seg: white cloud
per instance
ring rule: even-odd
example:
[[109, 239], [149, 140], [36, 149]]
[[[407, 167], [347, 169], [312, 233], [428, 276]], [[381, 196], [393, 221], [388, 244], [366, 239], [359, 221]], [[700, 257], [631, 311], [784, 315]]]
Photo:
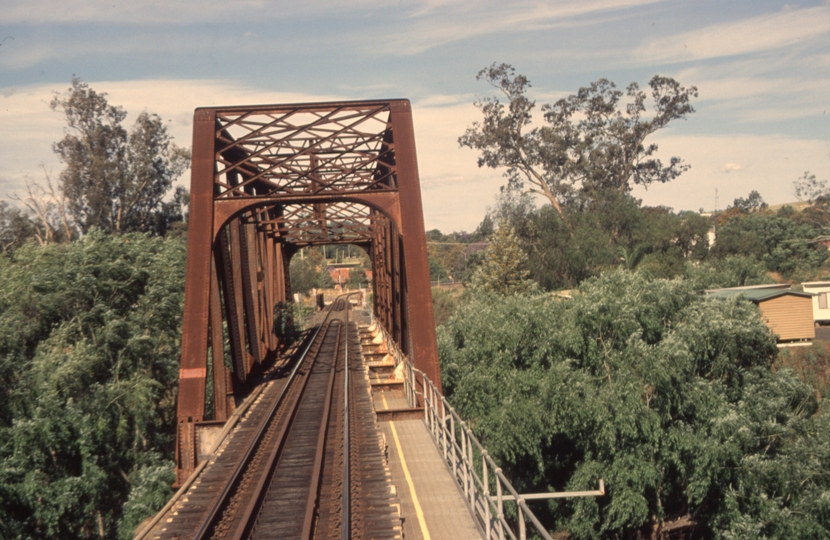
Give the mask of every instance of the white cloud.
[[[5, 24], [20, 23], [36, 24], [43, 23], [70, 23], [97, 22], [141, 24], [150, 23], [175, 24], [189, 24], [203, 22], [228, 22], [297, 17], [305, 18], [336, 14], [365, 12], [369, 14], [377, 10], [397, 10], [411, 20], [464, 14], [487, 13], [498, 15], [505, 3], [499, 0], [470, 2], [466, 0], [402, 0], [393, 4], [385, 0], [335, 0], [312, 2], [297, 2], [289, 0], [238, 0], [231, 2], [224, 0], [133, 0], [129, 2], [113, 2], [109, 0], [64, 0], [57, 2], [50, 0], [5, 0], [3, 7], [3, 20]], [[510, 3], [513, 7], [507, 11], [517, 14], [525, 11], [525, 20], [555, 17], [569, 17], [590, 12], [655, 2], [659, 0], [523, 0]]]
[[[714, 188], [719, 190], [721, 207], [755, 189], [771, 204], [792, 201], [792, 182], [808, 169], [821, 178], [830, 178], [830, 142], [824, 140], [796, 139], [775, 135], [682, 136], [657, 133], [661, 159], [677, 154], [692, 165], [692, 169], [671, 183], [634, 192], [648, 204], [672, 206], [676, 209], [714, 208]], [[445, 230], [474, 230], [504, 181], [499, 170], [477, 168], [475, 151], [458, 148], [457, 137], [481, 114], [470, 102], [470, 96], [449, 94], [432, 97], [412, 103], [426, 226]], [[142, 109], [157, 113], [166, 120], [177, 144], [189, 146], [192, 135], [192, 114], [195, 107], [243, 104], [288, 103], [343, 99], [341, 95], [317, 95], [269, 92], [259, 88], [212, 80], [147, 80], [119, 82], [94, 81], [89, 84], [98, 91], [107, 92], [111, 103], [121, 105], [131, 113], [128, 124]], [[56, 175], [62, 167], [51, 152], [51, 144], [62, 137], [63, 124], [59, 115], [47, 108], [53, 92], [66, 90], [67, 83], [53, 85], [0, 88], [0, 109], [0, 123], [7, 133], [14, 133], [0, 147], [0, 197], [21, 189], [24, 175], [36, 180], [43, 176], [38, 164], [43, 163]]]
[[579, 24], [575, 19], [587, 15], [592, 15], [639, 5], [656, 3], [663, 0], [564, 0], [556, 1], [532, 0], [505, 2], [498, 0], [479, 2], [441, 1], [427, 2], [429, 9], [415, 9], [410, 14], [411, 24], [404, 26], [394, 26], [387, 32], [367, 38], [363, 33], [354, 37], [362, 42], [366, 51], [403, 54], [416, 54], [449, 43], [475, 37], [498, 33], [524, 32], [556, 28], [560, 26]]
[[790, 138], [778, 135], [760, 135], [735, 134], [718, 136], [659, 136], [654, 139], [660, 146], [659, 155], [665, 161], [670, 156], [679, 156], [693, 167], [671, 183], [651, 186], [646, 190], [637, 187], [634, 194], [649, 205], [666, 205], [678, 210], [715, 209], [715, 189], [718, 189], [719, 206], [722, 210], [737, 197], [745, 197], [751, 190], [757, 190], [769, 204], [778, 204], [795, 201], [793, 182], [808, 169], [821, 178], [830, 178], [830, 142], [823, 140]]
[[773, 59], [767, 58], [762, 62], [756, 61], [721, 62], [714, 65], [705, 64], [682, 70], [673, 76], [685, 84], [698, 86], [700, 98], [695, 107], [701, 112], [722, 122], [728, 120], [759, 124], [772, 121], [782, 121], [821, 115], [827, 108], [827, 90], [830, 86], [830, 70], [821, 65], [826, 55], [817, 54]]
[[[110, 104], [123, 106], [130, 114], [126, 121], [129, 126], [135, 117], [144, 110], [158, 114], [167, 121], [168, 129], [178, 145], [189, 146], [191, 142], [193, 110], [200, 106], [216, 106], [251, 103], [286, 103], [337, 99], [341, 96], [312, 95], [297, 93], [266, 92], [260, 89], [213, 80], [145, 80], [141, 81], [88, 81], [91, 87], [97, 91], [107, 93]], [[37, 181], [42, 176], [41, 163], [56, 174], [63, 168], [51, 149], [51, 144], [62, 137], [64, 124], [59, 114], [48, 109], [54, 92], [64, 92], [69, 86], [65, 83], [14, 88], [0, 88], [0, 106], [0, 123], [6, 133], [14, 133], [0, 147], [0, 198], [22, 189], [25, 177]]]
[[786, 10], [776, 13], [763, 15], [746, 20], [718, 24], [643, 43], [631, 55], [638, 63], [645, 64], [676, 62], [698, 60], [750, 53], [789, 46], [821, 36], [830, 32], [830, 6], [825, 5], [806, 9]]
[[[424, 204], [425, 220], [428, 227], [446, 230], [475, 229], [503, 180], [500, 172], [487, 169], [477, 169], [475, 152], [458, 149], [457, 138], [479, 113], [470, 103], [470, 95], [433, 97], [413, 104], [417, 151]], [[167, 123], [169, 131], [178, 145], [191, 145], [193, 111], [196, 107], [272, 103], [295, 103], [344, 99], [339, 95], [314, 95], [297, 93], [275, 92], [214, 80], [141, 80], [116, 82], [106, 81], [89, 81], [90, 86], [100, 92], [107, 92], [109, 103], [123, 106], [130, 114], [126, 121], [127, 125], [143, 110], [159, 114]], [[15, 133], [0, 146], [0, 198], [21, 190], [26, 177], [36, 181], [42, 178], [41, 162], [56, 176], [63, 167], [51, 151], [51, 144], [63, 137], [63, 123], [59, 114], [51, 111], [48, 104], [55, 92], [64, 92], [68, 85], [60, 83], [52, 85], [0, 88], [0, 110], [0, 123], [8, 133]]]
[[[3, 17], [5, 23], [26, 23], [30, 24], [47, 23], [113, 22], [136, 23], [180, 23], [214, 21], [230, 18], [240, 19], [247, 15], [267, 13], [272, 10], [264, 9], [269, 2], [258, 0], [238, 0], [231, 2], [220, 0], [178, 0], [174, 2], [163, 0], [135, 0], [128, 2], [114, 2], [107, 0], [63, 0], [59, 3], [48, 0], [10, 0], [4, 2]], [[294, 2], [270, 2], [275, 8], [276, 13], [281, 12], [280, 7], [289, 7]]]

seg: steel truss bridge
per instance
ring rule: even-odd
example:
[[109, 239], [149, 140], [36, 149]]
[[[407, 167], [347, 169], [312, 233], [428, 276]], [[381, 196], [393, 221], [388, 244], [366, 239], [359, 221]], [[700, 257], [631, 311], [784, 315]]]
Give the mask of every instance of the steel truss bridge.
[[[197, 425], [207, 420], [224, 422], [280, 348], [280, 336], [274, 332], [274, 306], [292, 299], [288, 267], [291, 258], [301, 247], [328, 244], [355, 244], [365, 249], [372, 259], [374, 314], [393, 339], [433, 381], [440, 381], [435, 338], [423, 217], [410, 103], [406, 100], [393, 100], [248, 107], [202, 108], [195, 111], [189, 230], [178, 412], [177, 477], [179, 483], [191, 474], [197, 463]], [[212, 419], [205, 416], [207, 374], [211, 372], [215, 412]], [[230, 347], [232, 370], [225, 366], [224, 355], [226, 341]]]
[[[425, 236], [411, 109], [407, 99], [282, 105], [200, 108], [195, 113], [176, 449], [176, 496], [150, 523], [141, 527], [136, 538], [402, 538], [399, 492], [390, 482], [386, 433], [378, 428], [378, 420], [387, 420], [416, 502], [394, 421], [415, 418], [439, 463], [422, 474], [451, 476], [450, 486], [476, 538], [525, 538], [528, 523], [542, 538], [551, 538], [529, 509], [524, 499], [560, 497], [564, 494], [519, 495], [441, 394]], [[292, 344], [283, 337], [285, 307], [292, 299], [289, 262], [305, 246], [355, 244], [369, 253], [373, 270], [371, 311], [355, 312], [346, 294], [319, 313], [302, 341]], [[379, 411], [375, 391], [395, 390], [380, 397], [394, 404]], [[507, 520], [503, 507], [513, 504], [515, 519]], [[420, 511], [422, 537], [430, 537]], [[601, 490], [576, 494], [586, 496], [601, 494]]]

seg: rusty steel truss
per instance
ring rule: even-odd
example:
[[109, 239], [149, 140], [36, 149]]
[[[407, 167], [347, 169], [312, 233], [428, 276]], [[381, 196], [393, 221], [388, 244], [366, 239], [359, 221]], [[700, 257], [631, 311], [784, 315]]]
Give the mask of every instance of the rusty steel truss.
[[[419, 181], [410, 103], [406, 99], [285, 105], [203, 108], [195, 110], [191, 190], [181, 362], [178, 402], [177, 483], [189, 476], [199, 462], [199, 426], [222, 424], [250, 389], [252, 379], [277, 355], [282, 339], [275, 327], [275, 308], [292, 299], [288, 266], [291, 258], [301, 247], [328, 244], [356, 244], [371, 254], [373, 277], [373, 307], [375, 316], [395, 342], [431, 380], [440, 382]], [[211, 417], [206, 416], [207, 387], [212, 388]]]

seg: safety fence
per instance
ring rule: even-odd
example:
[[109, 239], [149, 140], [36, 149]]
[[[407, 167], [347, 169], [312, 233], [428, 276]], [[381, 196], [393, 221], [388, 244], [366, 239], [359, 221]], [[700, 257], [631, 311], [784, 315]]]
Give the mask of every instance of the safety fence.
[[[553, 540], [550, 534], [528, 506], [526, 501], [531, 500], [600, 496], [606, 494], [603, 479], [598, 480], [599, 486], [597, 490], [587, 491], [519, 494], [465, 422], [453, 408], [431, 380], [421, 371], [415, 368], [386, 333], [382, 326], [377, 324], [383, 334], [390, 354], [394, 357], [396, 365], [404, 364], [404, 392], [410, 407], [423, 406], [425, 423], [452, 476], [461, 489], [469, 509], [488, 539], [499, 539], [526, 540], [529, 529], [532, 535], [548, 540]], [[515, 504], [515, 519], [507, 519], [505, 515], [506, 504]]]

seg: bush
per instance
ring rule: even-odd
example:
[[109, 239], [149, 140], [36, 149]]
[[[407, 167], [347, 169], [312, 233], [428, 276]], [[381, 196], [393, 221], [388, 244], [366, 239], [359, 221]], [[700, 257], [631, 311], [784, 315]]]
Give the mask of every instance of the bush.
[[737, 537], [750, 528], [769, 538], [799, 538], [830, 534], [830, 517], [822, 502], [830, 491], [830, 453], [824, 445], [829, 436], [827, 414], [820, 411], [812, 389], [789, 370], [770, 371], [777, 354], [775, 342], [754, 305], [742, 299], [705, 299], [687, 280], [651, 280], [643, 273], [615, 271], [584, 282], [571, 302], [546, 296], [493, 298], [476, 295], [460, 307], [438, 333], [443, 382], [447, 395], [521, 492], [595, 489], [599, 478], [606, 480], [607, 497], [552, 502], [539, 512], [550, 527], [567, 530], [575, 538], [638, 538], [659, 532], [664, 523], [683, 518], [696, 522], [695, 538]]
[[0, 467], [0, 536], [11, 538], [76, 538], [129, 536], [130, 528], [157, 510], [172, 493], [165, 471], [172, 471], [184, 274], [185, 243], [181, 240], [153, 238], [140, 234], [109, 236], [95, 230], [76, 243], [41, 247], [27, 244], [0, 260]]

